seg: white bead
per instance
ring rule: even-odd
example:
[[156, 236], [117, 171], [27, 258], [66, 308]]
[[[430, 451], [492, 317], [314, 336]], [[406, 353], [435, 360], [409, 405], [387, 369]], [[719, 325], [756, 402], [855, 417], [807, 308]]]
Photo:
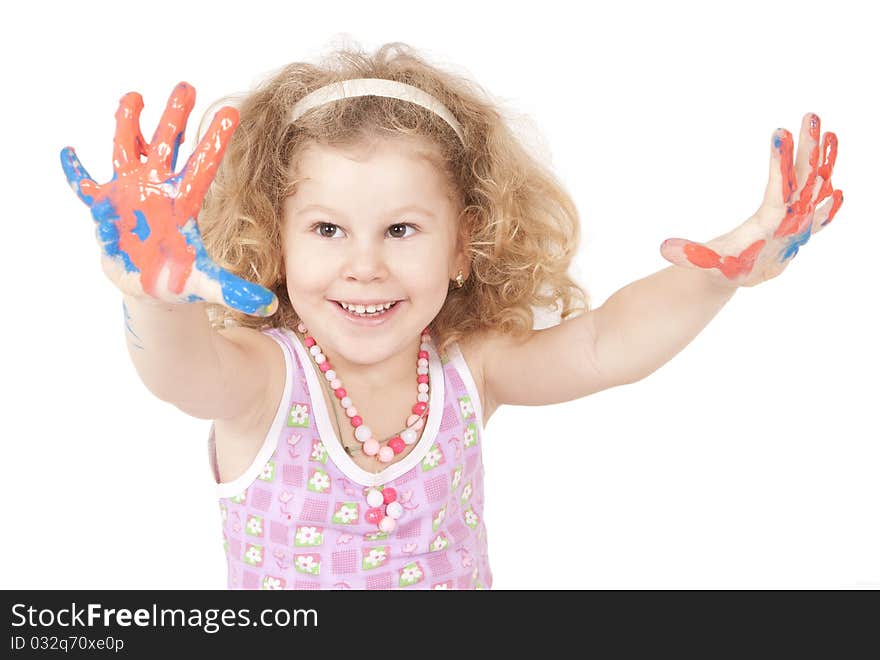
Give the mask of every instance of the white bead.
[[418, 361], [418, 366], [421, 367], [427, 367], [428, 365], [428, 360], [424, 358], [419, 358]]
[[412, 425], [412, 429], [416, 431], [420, 430], [424, 425], [424, 421], [421, 417]]
[[410, 445], [414, 443], [416, 439], [416, 434], [414, 430], [410, 429], [406, 429], [400, 433], [400, 436], [403, 440], [405, 444]]
[[320, 365], [321, 364], [326, 361], [326, 356], [322, 353], [315, 356], [315, 362]]
[[394, 519], [399, 519], [403, 513], [403, 507], [399, 502], [395, 501], [390, 503], [386, 506], [386, 515]]
[[396, 523], [394, 519], [387, 516], [380, 521], [379, 526], [380, 530], [384, 532], [389, 532], [393, 531], [396, 526]]
[[[332, 389], [337, 389], [341, 387], [342, 387], [342, 382], [339, 378], [335, 378], [331, 380], [330, 384]], [[326, 373], [331, 373], [332, 370], [331, 370]]]
[[346, 408], [346, 413], [349, 418], [351, 418], [357, 415], [357, 409], [353, 406], [349, 406], [351, 407]]
[[341, 400], [341, 404], [343, 408], [350, 408], [352, 405], [352, 400], [347, 396], [342, 399]]
[[355, 434], [357, 441], [364, 442], [372, 437], [372, 434], [370, 428], [362, 424], [355, 429]]
[[427, 351], [429, 347], [429, 344], [424, 342], [420, 344], [420, 350]]
[[425, 375], [429, 373], [428, 368], [429, 367], [418, 367], [417, 370], [417, 374], [421, 375]]
[[384, 498], [382, 492], [377, 489], [373, 488], [368, 491], [367, 498], [367, 503], [372, 507], [377, 507], [381, 506], [384, 502]]
[[429, 395], [424, 393], [419, 393], [417, 396], [417, 401], [422, 402], [426, 402], [426, 404], [429, 400]]
[[421, 393], [427, 393], [429, 390], [429, 385], [426, 383], [422, 383], [418, 384], [418, 391]]
[[330, 369], [331, 370], [326, 371], [324, 375], [325, 375], [326, 379], [332, 383], [333, 380], [336, 379], [336, 374], [334, 370]]
[[313, 346], [309, 348], [310, 354], [314, 356], [316, 356], [321, 353], [321, 348], [317, 345], [313, 345]]

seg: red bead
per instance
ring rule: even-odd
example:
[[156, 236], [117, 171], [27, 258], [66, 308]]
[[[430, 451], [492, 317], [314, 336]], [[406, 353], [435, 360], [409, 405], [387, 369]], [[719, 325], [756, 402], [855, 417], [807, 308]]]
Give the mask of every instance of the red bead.
[[418, 356], [419, 359], [423, 358], [425, 359], [429, 359], [429, 355], [427, 351], [419, 351]]
[[337, 398], [342, 399], [347, 395], [347, 393], [345, 389], [340, 387], [335, 390], [334, 391], [334, 392], [337, 397]]
[[404, 441], [398, 436], [389, 440], [388, 445], [393, 451], [396, 455], [402, 452], [406, 446]]
[[309, 336], [304, 339], [304, 343], [306, 347], [311, 347], [315, 345], [316, 345], [316, 341], [313, 337]]
[[417, 377], [417, 381], [419, 384], [424, 383], [429, 383], [429, 377], [426, 373], [422, 375], [418, 375]]
[[365, 513], [365, 518], [367, 522], [374, 524], [378, 524], [384, 516], [384, 511], [380, 508], [369, 508]]
[[355, 416], [351, 418], [350, 419], [351, 425], [356, 428], [357, 427], [363, 424], [363, 419], [358, 415]]
[[321, 372], [325, 372], [331, 369], [331, 366], [329, 362], [329, 361], [324, 360], [326, 361], [322, 363], [318, 366]]
[[391, 487], [385, 487], [382, 492], [385, 504], [388, 504], [397, 500], [397, 493], [395, 489]]
[[421, 415], [427, 408], [427, 403], [420, 401], [413, 405], [412, 410], [413, 414]]

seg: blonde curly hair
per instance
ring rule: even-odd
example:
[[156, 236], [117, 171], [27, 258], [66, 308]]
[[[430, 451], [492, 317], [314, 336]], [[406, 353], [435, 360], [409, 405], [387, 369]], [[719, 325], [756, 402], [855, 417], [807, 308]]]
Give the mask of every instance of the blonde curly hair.
[[[281, 237], [284, 199], [295, 192], [296, 182], [292, 178], [301, 152], [312, 142], [331, 146], [354, 145], [371, 137], [403, 135], [423, 137], [436, 146], [443, 159], [437, 164], [461, 202], [460, 226], [472, 272], [462, 288], [450, 287], [445, 303], [429, 328], [441, 354], [450, 344], [474, 333], [495, 329], [522, 338], [534, 328], [534, 307], [559, 310], [561, 321], [588, 310], [589, 295], [567, 275], [580, 241], [580, 224], [575, 204], [548, 169], [523, 146], [486, 92], [469, 80], [429, 64], [407, 44], [394, 42], [380, 46], [372, 55], [354, 47], [340, 47], [317, 64], [298, 62], [287, 65], [243, 97], [224, 97], [210, 106], [235, 105], [241, 118], [206, 197], [198, 221], [207, 251], [220, 267], [272, 290], [279, 299], [279, 310], [269, 318], [254, 317], [219, 305], [207, 306], [213, 327], [233, 324], [257, 329], [267, 327], [296, 327], [300, 320], [289, 299], [284, 273]], [[305, 95], [327, 84], [355, 78], [382, 78], [410, 84], [435, 97], [450, 110], [463, 128], [463, 143], [441, 118], [421, 106], [396, 99], [372, 96], [349, 98], [318, 106], [291, 124], [288, 118], [291, 107]], [[210, 108], [201, 121], [200, 136], [214, 111]]]

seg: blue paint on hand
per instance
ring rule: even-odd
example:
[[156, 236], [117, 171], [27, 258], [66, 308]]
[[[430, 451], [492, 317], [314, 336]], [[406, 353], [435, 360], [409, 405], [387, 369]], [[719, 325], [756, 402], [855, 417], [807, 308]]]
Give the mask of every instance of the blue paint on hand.
[[183, 131], [178, 133], [178, 134], [175, 140], [170, 167], [170, 171], [174, 171], [183, 137]]
[[91, 180], [91, 177], [82, 165], [75, 153], [73, 147], [65, 147], [60, 154], [61, 164], [66, 177], [69, 184], [83, 202], [91, 207], [93, 200], [91, 196], [83, 194], [81, 188], [81, 182], [84, 180]]
[[134, 213], [137, 223], [135, 227], [132, 231], [143, 243], [150, 236], [150, 228], [146, 218], [142, 211], [135, 210]]
[[781, 260], [783, 262], [795, 256], [798, 252], [800, 247], [806, 244], [810, 239], [812, 227], [808, 226], [806, 230], [800, 235], [794, 236], [784, 251]]
[[196, 253], [194, 267], [219, 283], [223, 295], [224, 303], [230, 307], [248, 314], [258, 316], [267, 316], [277, 308], [277, 300], [275, 294], [261, 286], [238, 277], [216, 265], [207, 253], [200, 235], [198, 227], [194, 219], [190, 219], [180, 230], [189, 245], [193, 247]]

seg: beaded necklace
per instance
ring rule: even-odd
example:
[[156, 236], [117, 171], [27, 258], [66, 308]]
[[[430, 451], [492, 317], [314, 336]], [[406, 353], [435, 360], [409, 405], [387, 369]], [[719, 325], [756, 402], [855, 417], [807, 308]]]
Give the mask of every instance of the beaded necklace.
[[[309, 335], [305, 325], [300, 323], [297, 328], [305, 337], [304, 342], [340, 404], [344, 408], [354, 430], [355, 438], [362, 444], [356, 448], [368, 456], [374, 456], [382, 463], [389, 463], [409, 445], [414, 444], [418, 437], [417, 432], [423, 428], [428, 414], [429, 386], [429, 364], [427, 348], [431, 337], [427, 328], [422, 331], [417, 366], [417, 401], [412, 408], [412, 414], [406, 419], [406, 428], [386, 441], [380, 442], [372, 437], [372, 432], [363, 422], [337, 375], [315, 339]], [[339, 423], [337, 412], [334, 405], [334, 416], [339, 440], [348, 455], [352, 457], [354, 449], [345, 442]]]

